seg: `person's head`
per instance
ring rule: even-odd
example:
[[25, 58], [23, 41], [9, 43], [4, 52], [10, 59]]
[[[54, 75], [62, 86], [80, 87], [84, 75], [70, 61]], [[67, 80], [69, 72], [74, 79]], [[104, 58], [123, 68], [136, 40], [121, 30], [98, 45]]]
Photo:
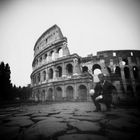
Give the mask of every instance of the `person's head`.
[[98, 76], [98, 77], [101, 83], [102, 82], [105, 80], [105, 77], [103, 73], [100, 73]]

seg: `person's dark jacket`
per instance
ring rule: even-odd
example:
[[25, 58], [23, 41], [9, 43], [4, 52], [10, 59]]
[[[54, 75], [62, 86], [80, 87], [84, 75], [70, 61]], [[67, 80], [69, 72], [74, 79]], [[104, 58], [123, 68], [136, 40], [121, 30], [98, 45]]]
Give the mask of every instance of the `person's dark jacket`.
[[102, 84], [101, 82], [97, 83], [95, 87], [95, 92], [94, 96], [95, 98], [100, 95], [103, 95], [103, 98], [107, 98], [112, 96], [112, 92], [114, 88], [114, 87], [110, 82], [106, 81], [105, 81], [103, 85]]

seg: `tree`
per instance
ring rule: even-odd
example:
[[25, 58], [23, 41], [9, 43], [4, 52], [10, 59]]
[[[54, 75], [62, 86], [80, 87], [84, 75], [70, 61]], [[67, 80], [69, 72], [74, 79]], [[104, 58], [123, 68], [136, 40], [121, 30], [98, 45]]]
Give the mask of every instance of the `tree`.
[[3, 63], [5, 62], [1, 62], [0, 65], [0, 99], [5, 100], [7, 100], [11, 98], [13, 96], [11, 95], [10, 94], [11, 88], [12, 86], [10, 78], [11, 70], [10, 72], [10, 67], [8, 63], [6, 64]]

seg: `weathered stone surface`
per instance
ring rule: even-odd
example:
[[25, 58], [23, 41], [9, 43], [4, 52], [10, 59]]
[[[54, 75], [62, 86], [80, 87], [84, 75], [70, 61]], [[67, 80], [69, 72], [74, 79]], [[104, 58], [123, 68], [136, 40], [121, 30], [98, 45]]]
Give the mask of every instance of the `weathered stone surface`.
[[23, 120], [31, 118], [28, 116], [19, 116], [15, 117], [11, 117], [8, 119], [14, 121], [15, 119], [15, 121], [19, 120]]
[[43, 113], [35, 113], [30, 116], [35, 117], [46, 116], [49, 114], [47, 113], [41, 112]]
[[103, 136], [98, 135], [84, 134], [69, 134], [71, 135], [66, 135], [58, 137], [58, 140], [108, 140], [108, 138]]
[[95, 112], [91, 113], [90, 113], [86, 115], [82, 115], [78, 116], [79, 115], [75, 115], [71, 118], [82, 120], [94, 121], [98, 121], [104, 118], [104, 114], [98, 113], [93, 113]]
[[28, 131], [25, 131], [25, 135], [23, 137], [28, 140], [33, 140], [38, 138], [39, 136], [45, 138], [52, 136], [57, 133], [59, 133], [65, 131], [66, 131], [67, 127], [66, 123], [65, 123], [54, 121], [42, 120], [44, 121], [40, 121], [37, 123], [32, 127], [26, 130]]
[[135, 124], [133, 124], [129, 122], [124, 118], [119, 118], [121, 119], [117, 119], [108, 121], [108, 125], [113, 127], [114, 128], [120, 129], [124, 128], [128, 130], [128, 129], [131, 130], [136, 129], [138, 126]]
[[133, 139], [133, 135], [134, 137], [133, 133], [128, 132], [130, 133], [124, 133], [126, 132], [112, 130], [108, 130], [107, 132], [107, 136], [111, 139], [116, 140], [129, 140]]
[[14, 115], [18, 116], [28, 116], [33, 114], [33, 112], [22, 112]]
[[[0, 135], [5, 136], [5, 139], [31, 140], [46, 139], [57, 139], [61, 140], [66, 139], [74, 139], [78, 140], [85, 139], [99, 139], [104, 140], [107, 136], [111, 140], [118, 139], [122, 138], [127, 139], [126, 133], [130, 134], [130, 138], [132, 133], [135, 138], [140, 122], [138, 110], [132, 109], [124, 109], [122, 108], [112, 109], [111, 112], [93, 112], [90, 106], [91, 104], [93, 107], [93, 102], [92, 104], [85, 102], [80, 103], [58, 103], [50, 105], [40, 105], [28, 106], [22, 107], [22, 111], [13, 109], [7, 110], [1, 110], [0, 115]], [[9, 137], [10, 134], [13, 133], [13, 137]], [[101, 134], [100, 136], [93, 134]], [[106, 137], [101, 136], [105, 135]], [[104, 130], [106, 131], [99, 131]]]
[[51, 122], [55, 121], [53, 122], [59, 122], [63, 121], [63, 118], [50, 117], [47, 117], [46, 121]]
[[13, 117], [9, 119], [12, 121], [10, 121], [4, 125], [8, 126], [22, 126], [23, 127], [32, 125], [33, 123], [31, 120], [30, 121], [28, 116], [23, 116], [21, 117]]
[[39, 121], [47, 119], [47, 117], [35, 117], [31, 119], [34, 121]]
[[77, 128], [81, 131], [99, 131], [101, 128], [98, 123], [91, 122], [85, 121], [77, 121], [75, 122], [70, 122], [69, 124], [72, 126]]
[[19, 131], [19, 127], [12, 127], [0, 126], [0, 138], [4, 140], [12, 140], [16, 138], [18, 134]]

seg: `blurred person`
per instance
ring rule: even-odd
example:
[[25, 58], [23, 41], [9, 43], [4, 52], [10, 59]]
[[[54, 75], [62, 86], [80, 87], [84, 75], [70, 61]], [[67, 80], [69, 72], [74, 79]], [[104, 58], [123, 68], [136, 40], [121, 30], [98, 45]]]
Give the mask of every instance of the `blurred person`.
[[107, 82], [105, 75], [102, 73], [98, 75], [99, 81], [95, 86], [95, 88], [90, 90], [90, 94], [93, 102], [95, 104], [96, 110], [95, 108], [94, 112], [98, 112], [101, 111], [101, 107], [100, 103], [102, 103], [106, 105], [107, 111], [110, 111], [111, 110], [112, 98], [112, 94], [115, 88], [108, 80]]

